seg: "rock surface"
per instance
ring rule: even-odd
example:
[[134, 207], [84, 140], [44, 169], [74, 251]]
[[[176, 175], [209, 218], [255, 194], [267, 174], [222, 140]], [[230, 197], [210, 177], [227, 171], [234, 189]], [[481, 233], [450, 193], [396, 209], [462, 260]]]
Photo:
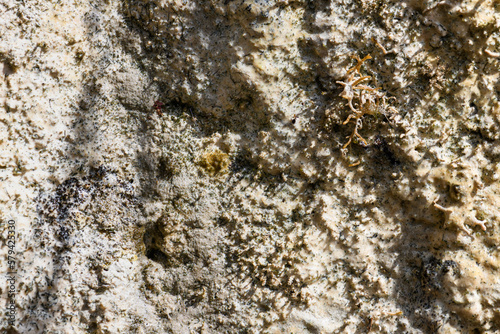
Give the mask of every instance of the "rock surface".
[[[498, 333], [500, 327], [500, 3], [496, 1], [262, 0], [144, 0], [98, 1], [0, 0], [0, 149], [2, 272], [7, 272], [9, 219], [16, 223], [15, 325], [2, 311], [1, 330], [10, 333]], [[2, 306], [9, 302], [6, 280], [1, 283]]]

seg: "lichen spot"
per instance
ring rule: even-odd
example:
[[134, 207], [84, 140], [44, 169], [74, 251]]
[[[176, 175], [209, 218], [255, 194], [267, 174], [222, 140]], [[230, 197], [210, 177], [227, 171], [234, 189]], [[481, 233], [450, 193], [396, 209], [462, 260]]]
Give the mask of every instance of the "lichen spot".
[[212, 176], [225, 173], [229, 167], [230, 161], [229, 156], [225, 153], [217, 149], [206, 152], [200, 157], [198, 162], [199, 166], [203, 168], [205, 172]]

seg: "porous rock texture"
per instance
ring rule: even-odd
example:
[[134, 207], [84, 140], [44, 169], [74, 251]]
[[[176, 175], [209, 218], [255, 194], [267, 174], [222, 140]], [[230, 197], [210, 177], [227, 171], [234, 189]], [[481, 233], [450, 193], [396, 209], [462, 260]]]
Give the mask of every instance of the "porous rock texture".
[[[500, 2], [493, 0], [398, 1], [364, 0], [106, 0], [0, 0], [0, 151], [2, 269], [5, 273], [7, 220], [14, 219], [17, 230], [16, 325], [9, 326], [2, 311], [1, 332], [16, 333], [499, 333], [500, 323]], [[5, 302], [6, 284], [3, 280], [0, 291]]]

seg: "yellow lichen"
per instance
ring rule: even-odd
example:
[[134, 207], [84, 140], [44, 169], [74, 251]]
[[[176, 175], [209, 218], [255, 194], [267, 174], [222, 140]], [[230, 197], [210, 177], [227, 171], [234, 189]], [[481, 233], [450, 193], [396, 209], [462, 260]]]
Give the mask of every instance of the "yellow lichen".
[[226, 172], [230, 163], [229, 155], [217, 149], [210, 151], [206, 152], [199, 158], [198, 165], [204, 169], [209, 175], [214, 176]]

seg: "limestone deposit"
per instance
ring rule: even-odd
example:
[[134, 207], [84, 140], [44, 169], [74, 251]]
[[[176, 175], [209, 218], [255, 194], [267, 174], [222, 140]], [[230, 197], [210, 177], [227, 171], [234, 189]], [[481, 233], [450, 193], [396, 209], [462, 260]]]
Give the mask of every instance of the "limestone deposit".
[[2, 307], [15, 303], [15, 322], [2, 310], [0, 331], [8, 333], [500, 333], [500, 11], [500, 2], [493, 0], [400, 1], [360, 0], [114, 0], [108, 1], [0, 0], [0, 192], [2, 273], [9, 272], [9, 220], [15, 222], [15, 295], [11, 299], [6, 278], [0, 283]]

